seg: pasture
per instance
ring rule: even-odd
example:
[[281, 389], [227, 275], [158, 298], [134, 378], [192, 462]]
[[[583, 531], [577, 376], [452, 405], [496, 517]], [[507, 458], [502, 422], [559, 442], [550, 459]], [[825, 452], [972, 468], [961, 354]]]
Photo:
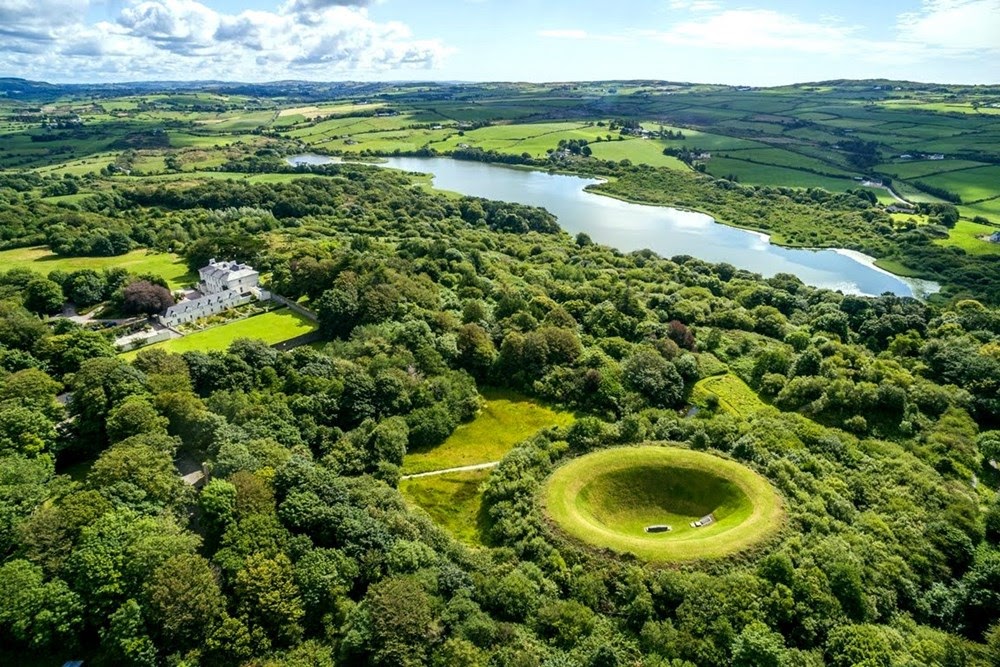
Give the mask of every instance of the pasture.
[[551, 409], [527, 397], [512, 391], [483, 388], [481, 392], [484, 399], [484, 407], [473, 421], [458, 426], [451, 436], [441, 444], [429, 449], [407, 453], [402, 468], [403, 474], [410, 474], [490, 462], [499, 460], [517, 444], [542, 429], [552, 426], [565, 426], [573, 421], [572, 414]]
[[948, 159], [946, 160], [912, 160], [881, 164], [876, 167], [877, 171], [903, 179], [920, 178], [940, 173], [986, 166], [984, 163], [966, 160]]
[[965, 216], [972, 218], [979, 216], [983, 216], [992, 223], [1000, 224], [1000, 196], [998, 196], [968, 205], [959, 206], [959, 211]]
[[45, 246], [12, 249], [0, 252], [0, 265], [6, 269], [15, 268], [27, 268], [45, 275], [56, 270], [69, 272], [85, 269], [99, 270], [120, 267], [137, 274], [153, 274], [164, 278], [172, 289], [179, 289], [196, 281], [198, 276], [191, 271], [179, 256], [169, 253], [158, 253], [143, 249], [138, 249], [123, 255], [108, 257], [64, 257], [54, 254]]
[[993, 243], [982, 239], [1000, 230], [1000, 227], [985, 225], [965, 220], [960, 220], [949, 232], [948, 238], [935, 241], [938, 245], [958, 247], [970, 254], [1000, 255], [1000, 243]]
[[840, 178], [822, 175], [787, 167], [746, 161], [732, 157], [713, 157], [707, 163], [707, 172], [718, 178], [735, 177], [739, 183], [779, 186], [795, 188], [821, 188], [836, 192], [841, 192], [858, 187], [858, 183], [849, 177]]
[[664, 145], [661, 141], [640, 139], [631, 139], [627, 140], [593, 143], [589, 145], [593, 152], [593, 156], [600, 159], [618, 161], [627, 159], [635, 163], [642, 163], [655, 166], [683, 170], [690, 169], [687, 165], [676, 157], [664, 155], [663, 150]]
[[[784, 515], [780, 497], [766, 479], [736, 462], [706, 453], [671, 447], [645, 446], [606, 449], [576, 458], [556, 469], [541, 491], [544, 511], [557, 527], [573, 539], [593, 547], [631, 554], [643, 560], [655, 563], [673, 563], [720, 558], [743, 551], [772, 537], [781, 527]], [[690, 523], [710, 514], [713, 521], [704, 527], [693, 527]], [[646, 532], [645, 527], [667, 524], [671, 529], [666, 532]]]
[[1000, 185], [1000, 166], [988, 166], [971, 169], [945, 172], [919, 179], [921, 181], [959, 195], [964, 203], [971, 203], [997, 196]]

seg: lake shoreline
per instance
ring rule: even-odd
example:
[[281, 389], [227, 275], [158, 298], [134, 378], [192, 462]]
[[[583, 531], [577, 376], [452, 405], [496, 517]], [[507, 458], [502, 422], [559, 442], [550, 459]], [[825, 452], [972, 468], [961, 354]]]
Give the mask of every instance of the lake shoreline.
[[761, 239], [775, 246], [792, 249], [818, 251], [823, 250], [831, 250], [860, 261], [859, 257], [867, 258], [872, 261], [860, 262], [870, 266], [881, 269], [886, 273], [901, 278], [912, 278], [916, 276], [899, 274], [884, 268], [877, 266], [876, 262], [882, 259], [867, 254], [861, 250], [854, 248], [845, 248], [841, 246], [817, 246], [792, 243], [761, 229], [737, 223], [718, 217], [709, 210], [678, 204], [666, 204], [629, 197], [601, 190], [587, 186], [585, 190], [592, 194], [603, 196], [634, 204], [648, 206], [655, 206], [706, 215], [710, 217], [717, 223], [759, 235]]
[[[781, 237], [776, 238], [763, 230], [735, 223], [718, 217], [710, 211], [678, 204], [667, 204], [652, 202], [613, 193], [598, 189], [589, 185], [583, 189], [589, 193], [643, 206], [655, 206], [707, 215], [716, 223], [759, 235], [761, 239], [774, 246], [793, 249], [814, 251], [829, 250], [848, 257], [866, 266], [897, 278], [908, 284], [914, 292], [914, 298], [925, 300], [931, 295], [939, 292], [941, 288], [937, 282], [902, 264], [895, 260], [870, 255], [858, 249], [835, 246], [814, 246], [789, 243]], [[890, 267], [897, 263], [902, 267], [908, 269], [908, 272], [893, 271]]]
[[[769, 232], [720, 219], [698, 207], [649, 202], [605, 191], [600, 186], [613, 180], [579, 173], [540, 169], [533, 166], [458, 160], [446, 157], [422, 158], [408, 157], [384, 157], [373, 164], [417, 174], [430, 174], [432, 189], [544, 207], [556, 216], [560, 227], [566, 234], [587, 233], [596, 242], [626, 253], [646, 248], [665, 258], [688, 254], [710, 263], [729, 262], [742, 269], [768, 277], [781, 273], [792, 273], [806, 284], [849, 294], [877, 296], [886, 292], [921, 299], [941, 289], [936, 283], [898, 274], [877, 264], [878, 259], [851, 248], [802, 246], [783, 242], [780, 234], [774, 239]], [[492, 177], [486, 173], [499, 167], [510, 167]]]

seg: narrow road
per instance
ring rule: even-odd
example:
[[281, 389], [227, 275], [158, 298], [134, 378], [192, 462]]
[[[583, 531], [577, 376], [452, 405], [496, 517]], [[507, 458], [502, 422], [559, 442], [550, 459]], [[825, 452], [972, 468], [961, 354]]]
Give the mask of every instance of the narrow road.
[[885, 188], [891, 196], [899, 202], [908, 205], [912, 206], [912, 203], [908, 201], [895, 192], [891, 186], [885, 186]]
[[459, 472], [473, 471], [478, 470], [491, 468], [498, 465], [499, 461], [490, 462], [470, 465], [419, 473], [400, 476], [402, 480]]

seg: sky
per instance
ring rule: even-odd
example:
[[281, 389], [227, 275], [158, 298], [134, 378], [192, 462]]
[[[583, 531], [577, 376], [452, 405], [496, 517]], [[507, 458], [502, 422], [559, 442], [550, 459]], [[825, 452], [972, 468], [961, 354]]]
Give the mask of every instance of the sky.
[[885, 78], [946, 83], [1000, 83], [1000, 0], [846, 0], [820, 3], [801, 0], [385, 0], [0, 0], [0, 75], [69, 83], [157, 80], [222, 80], [255, 82], [293, 79], [330, 81], [341, 80], [552, 81], [611, 79], [648, 79], [763, 86], [846, 78]]

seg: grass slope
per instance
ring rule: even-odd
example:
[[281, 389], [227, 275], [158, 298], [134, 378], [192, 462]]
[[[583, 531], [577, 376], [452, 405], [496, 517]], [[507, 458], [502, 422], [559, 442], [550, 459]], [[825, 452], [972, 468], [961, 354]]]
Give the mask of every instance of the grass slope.
[[[633, 555], [651, 562], [666, 563], [718, 558], [737, 553], [772, 536], [782, 526], [783, 514], [781, 499], [767, 480], [736, 462], [701, 452], [670, 447], [645, 446], [607, 449], [574, 459], [557, 469], [543, 487], [542, 500], [549, 517], [567, 534], [587, 544]], [[717, 521], [703, 528], [692, 528], [689, 523], [713, 511]], [[645, 533], [644, 526], [664, 523], [672, 525], [671, 532]]]
[[660, 167], [667, 167], [682, 170], [690, 169], [687, 165], [677, 158], [663, 154], [664, 143], [657, 141], [641, 139], [629, 139], [629, 140], [594, 143], [589, 144], [594, 156], [601, 159], [619, 161], [623, 159], [628, 159], [635, 163], [642, 163]]
[[[140, 349], [160, 348], [170, 352], [179, 354], [188, 351], [225, 350], [237, 338], [253, 338], [262, 340], [270, 345], [311, 332], [316, 328], [315, 324], [303, 316], [288, 309], [281, 309], [218, 326]], [[126, 359], [134, 358], [139, 350], [135, 350], [121, 355]]]
[[1000, 244], [987, 241], [983, 237], [988, 237], [1000, 229], [996, 227], [963, 220], [960, 220], [954, 228], [950, 230], [948, 238], [935, 241], [939, 245], [959, 247], [969, 254], [983, 254], [1000, 255]]
[[100, 270], [105, 268], [122, 267], [133, 273], [146, 273], [158, 275], [164, 278], [174, 290], [198, 280], [196, 274], [190, 271], [181, 258], [176, 255], [168, 253], [156, 253], [141, 249], [123, 255], [111, 257], [63, 257], [52, 253], [46, 245], [26, 248], [19, 248], [0, 252], [0, 264], [4, 269], [27, 268], [46, 275], [51, 271], [58, 270], [70, 272], [82, 269]]
[[959, 195], [964, 203], [970, 203], [995, 197], [1000, 179], [1000, 166], [988, 166], [979, 168], [941, 173], [921, 179], [925, 183], [944, 189]]
[[432, 519], [462, 541], [474, 545], [483, 545], [483, 525], [485, 517], [481, 511], [482, 501], [481, 486], [491, 471], [481, 470], [453, 473], [403, 480], [399, 484], [399, 490], [407, 500], [425, 510]]
[[481, 392], [485, 400], [485, 405], [474, 421], [459, 426], [445, 442], [431, 449], [409, 453], [405, 456], [402, 473], [409, 474], [451, 468], [499, 460], [518, 443], [549, 426], [569, 424], [574, 417], [569, 413], [552, 410], [518, 393], [504, 390], [484, 389]]
[[695, 384], [692, 394], [692, 401], [703, 407], [707, 405], [708, 397], [714, 394], [718, 399], [720, 408], [726, 412], [739, 416], [745, 417], [750, 415], [766, 406], [752, 389], [738, 377], [731, 373], [705, 378]]

